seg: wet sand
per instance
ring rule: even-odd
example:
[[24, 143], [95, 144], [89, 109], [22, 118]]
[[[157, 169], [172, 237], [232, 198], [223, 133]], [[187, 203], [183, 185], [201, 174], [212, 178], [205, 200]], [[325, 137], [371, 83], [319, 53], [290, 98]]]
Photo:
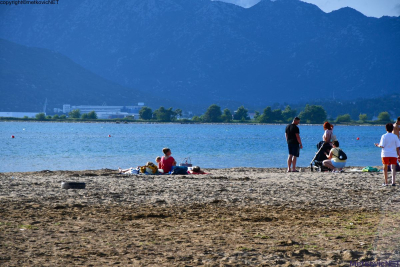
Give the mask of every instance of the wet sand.
[[[120, 176], [116, 170], [74, 171], [48, 171], [24, 173], [0, 173], [0, 266], [103, 266], [108, 265], [127, 266], [349, 266], [351, 262], [400, 260], [400, 187], [382, 187], [383, 173], [351, 172], [349, 167], [345, 173], [323, 173], [306, 171], [297, 173], [286, 173], [284, 169], [240, 168], [225, 169], [207, 169], [208, 175], [153, 176], [147, 175]], [[62, 181], [78, 181], [86, 183], [86, 190], [61, 189]]]

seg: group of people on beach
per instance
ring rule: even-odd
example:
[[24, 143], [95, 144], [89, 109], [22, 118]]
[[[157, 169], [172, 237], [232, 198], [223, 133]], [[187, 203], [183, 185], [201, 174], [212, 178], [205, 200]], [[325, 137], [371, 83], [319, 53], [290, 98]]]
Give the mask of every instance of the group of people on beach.
[[[147, 162], [145, 166], [139, 166], [136, 168], [123, 169], [119, 168], [119, 174], [131, 173], [136, 170], [138, 173], [157, 174], [170, 174], [177, 165], [176, 160], [170, 155], [172, 154], [171, 149], [166, 147], [162, 149], [164, 156], [157, 156], [155, 160], [156, 164], [152, 162]], [[195, 166], [186, 171], [187, 174], [207, 174], [201, 170], [199, 166]], [[179, 173], [182, 174], [184, 173]]]
[[[392, 178], [392, 186], [395, 186], [396, 167], [398, 166], [398, 160], [400, 163], [400, 118], [399, 116], [394, 124], [390, 123], [386, 124], [385, 126], [387, 133], [382, 136], [379, 144], [377, 143], [374, 145], [382, 149], [381, 154], [383, 166], [384, 177], [385, 181], [383, 186], [388, 186], [388, 166], [391, 166]], [[330, 144], [332, 148], [330, 149], [329, 153], [324, 152], [327, 159], [323, 161], [323, 166], [334, 172], [341, 172], [345, 166], [347, 157], [341, 157], [343, 153], [339, 146], [339, 142], [333, 132], [333, 125], [326, 121], [323, 126], [324, 132], [322, 139], [324, 144]], [[296, 168], [296, 163], [303, 145], [300, 136], [300, 131], [298, 127], [300, 121], [300, 117], [295, 117], [291, 124], [287, 125], [285, 132], [289, 155], [287, 161], [287, 172], [299, 172]]]

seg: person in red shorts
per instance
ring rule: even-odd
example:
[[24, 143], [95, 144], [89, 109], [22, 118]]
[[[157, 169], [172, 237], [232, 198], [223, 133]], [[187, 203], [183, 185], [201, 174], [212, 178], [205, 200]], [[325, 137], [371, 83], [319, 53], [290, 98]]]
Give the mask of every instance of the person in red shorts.
[[381, 154], [384, 171], [385, 182], [382, 186], [388, 186], [388, 165], [391, 165], [392, 173], [392, 186], [396, 186], [395, 181], [396, 170], [397, 158], [400, 157], [400, 142], [397, 136], [392, 133], [394, 127], [392, 123], [386, 124], [386, 129], [387, 133], [382, 136], [379, 144], [375, 144], [376, 147], [382, 148]]
[[162, 152], [163, 150], [164, 155], [161, 159], [160, 164], [159, 162], [160, 169], [162, 169], [164, 170], [164, 174], [166, 174], [171, 171], [173, 166], [176, 166], [176, 162], [172, 156], [171, 155], [172, 153], [170, 149], [168, 148], [163, 148]]

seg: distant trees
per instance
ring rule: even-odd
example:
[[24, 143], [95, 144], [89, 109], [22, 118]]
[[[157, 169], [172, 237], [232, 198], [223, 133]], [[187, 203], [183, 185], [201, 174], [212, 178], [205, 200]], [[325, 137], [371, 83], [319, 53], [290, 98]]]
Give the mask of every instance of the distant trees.
[[257, 113], [256, 111], [256, 116], [253, 118], [257, 121], [263, 123], [276, 123], [292, 121], [292, 120], [295, 115], [296, 111], [291, 109], [289, 105], [283, 111], [280, 109], [276, 109], [274, 110], [269, 106], [264, 109], [262, 114]]
[[175, 112], [175, 116], [177, 119], [178, 115], [180, 117], [182, 117], [182, 112], [184, 112], [180, 109], [177, 109], [173, 112]]
[[271, 106], [270, 108], [269, 106], [264, 109], [262, 114], [257, 118], [258, 122], [265, 123], [272, 122], [272, 111]]
[[234, 114], [234, 118], [235, 120], [239, 120], [243, 121], [248, 120], [250, 119], [248, 115], [248, 110], [243, 107], [245, 106], [242, 106], [240, 107], [236, 110]]
[[98, 119], [97, 113], [94, 111], [92, 111], [87, 114], [88, 115], [88, 119]]
[[46, 117], [45, 113], [39, 113], [35, 115], [35, 118], [38, 120], [45, 120], [46, 118]]
[[351, 122], [351, 118], [350, 114], [343, 114], [345, 115], [341, 115], [337, 116], [337, 117], [335, 121], [338, 123], [342, 123]]
[[193, 116], [192, 119], [193, 122], [200, 122], [203, 120], [198, 116]]
[[323, 107], [318, 105], [308, 105], [308, 103], [305, 107], [305, 108], [299, 115], [299, 116], [303, 122], [310, 123], [322, 123], [326, 120], [327, 116], [327, 114]]
[[369, 119], [368, 118], [367, 114], [360, 114], [359, 117], [359, 121], [364, 122], [365, 122]]
[[81, 115], [81, 118], [85, 120], [93, 120], [98, 118], [98, 117], [95, 111], [90, 111], [92, 112], [86, 113]]
[[381, 112], [378, 116], [378, 121], [381, 123], [387, 123], [391, 122], [391, 120], [390, 116], [388, 112]]
[[[203, 115], [194, 116], [190, 119], [185, 118], [189, 113], [185, 113], [180, 109], [173, 110], [173, 107], [167, 109], [162, 106], [153, 112], [151, 108], [147, 107], [142, 107], [139, 112], [140, 119], [164, 122], [176, 121], [178, 118], [182, 122], [211, 122], [215, 123], [222, 122], [243, 122], [248, 121], [264, 123], [290, 123], [296, 115], [300, 117], [303, 123], [320, 124], [327, 120], [327, 113], [322, 105], [311, 105], [307, 104], [299, 114], [296, 109], [292, 109], [288, 104], [283, 110], [283, 106], [276, 103], [272, 106], [267, 106], [261, 113], [258, 111], [250, 111], [254, 113], [254, 118], [250, 119], [249, 110], [242, 105], [233, 113], [230, 109], [226, 108], [222, 111], [220, 106], [214, 104], [209, 106]], [[374, 124], [385, 124], [391, 121], [390, 115], [393, 111], [380, 112], [377, 119], [373, 121], [365, 112], [358, 115], [358, 123], [364, 123], [366, 122]], [[96, 120], [98, 117], [95, 111], [82, 114], [78, 108], [68, 113], [70, 120], [82, 119], [85, 120]], [[352, 120], [352, 113], [346, 113], [348, 114], [338, 115], [335, 120], [331, 115], [329, 120], [338, 123], [354, 123], [354, 116]], [[60, 115], [48, 116], [44, 113], [36, 114], [36, 120], [65, 120], [68, 118], [64, 115]], [[135, 117], [131, 115], [123, 119], [126, 121], [134, 121]], [[29, 119], [26, 115], [23, 119]], [[181, 117], [184, 113], [184, 118]]]
[[274, 122], [279, 122], [283, 121], [283, 119], [282, 110], [280, 109], [276, 109], [272, 111], [272, 115], [271, 120]]
[[223, 119], [221, 117], [222, 115], [221, 109], [218, 105], [214, 104], [207, 109], [207, 110], [203, 116], [203, 121], [206, 122], [219, 122]]
[[145, 120], [151, 120], [153, 116], [153, 113], [151, 108], [147, 107], [142, 107], [140, 111], [139, 110], [139, 115], [140, 119]]
[[297, 112], [297, 111], [292, 109], [288, 104], [285, 109], [282, 111], [282, 115], [284, 122], [288, 122], [286, 123], [292, 122], [294, 117], [296, 116]]
[[230, 110], [226, 108], [227, 109], [224, 109], [222, 114], [221, 117], [222, 121], [225, 122], [231, 122], [232, 120], [232, 114]]
[[80, 110], [79, 109], [75, 109], [68, 113], [69, 117], [72, 118], [79, 119], [81, 116]]
[[178, 114], [182, 114], [182, 111], [179, 109], [173, 111], [172, 107], [168, 109], [165, 109], [165, 108], [161, 106], [160, 108], [154, 111], [153, 116], [157, 121], [164, 122], [168, 122], [176, 120], [176, 118]]

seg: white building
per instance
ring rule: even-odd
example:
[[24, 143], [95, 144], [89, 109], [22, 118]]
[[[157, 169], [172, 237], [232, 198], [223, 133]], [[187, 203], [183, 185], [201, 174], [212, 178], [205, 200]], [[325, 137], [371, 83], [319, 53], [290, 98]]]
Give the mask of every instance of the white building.
[[20, 118], [24, 118], [25, 116], [29, 118], [35, 118], [38, 113], [39, 112], [0, 112], [0, 117], [7, 117]]
[[69, 113], [71, 110], [71, 105], [67, 104], [64, 104], [63, 107], [63, 113]]
[[69, 104], [63, 104], [63, 113], [68, 113], [74, 110], [79, 109], [81, 114], [88, 113], [92, 111], [96, 112], [99, 119], [119, 118], [123, 118], [127, 116], [133, 116], [137, 118], [139, 117], [139, 111], [144, 105], [143, 101], [136, 106], [106, 106], [86, 105], [72, 106]]

